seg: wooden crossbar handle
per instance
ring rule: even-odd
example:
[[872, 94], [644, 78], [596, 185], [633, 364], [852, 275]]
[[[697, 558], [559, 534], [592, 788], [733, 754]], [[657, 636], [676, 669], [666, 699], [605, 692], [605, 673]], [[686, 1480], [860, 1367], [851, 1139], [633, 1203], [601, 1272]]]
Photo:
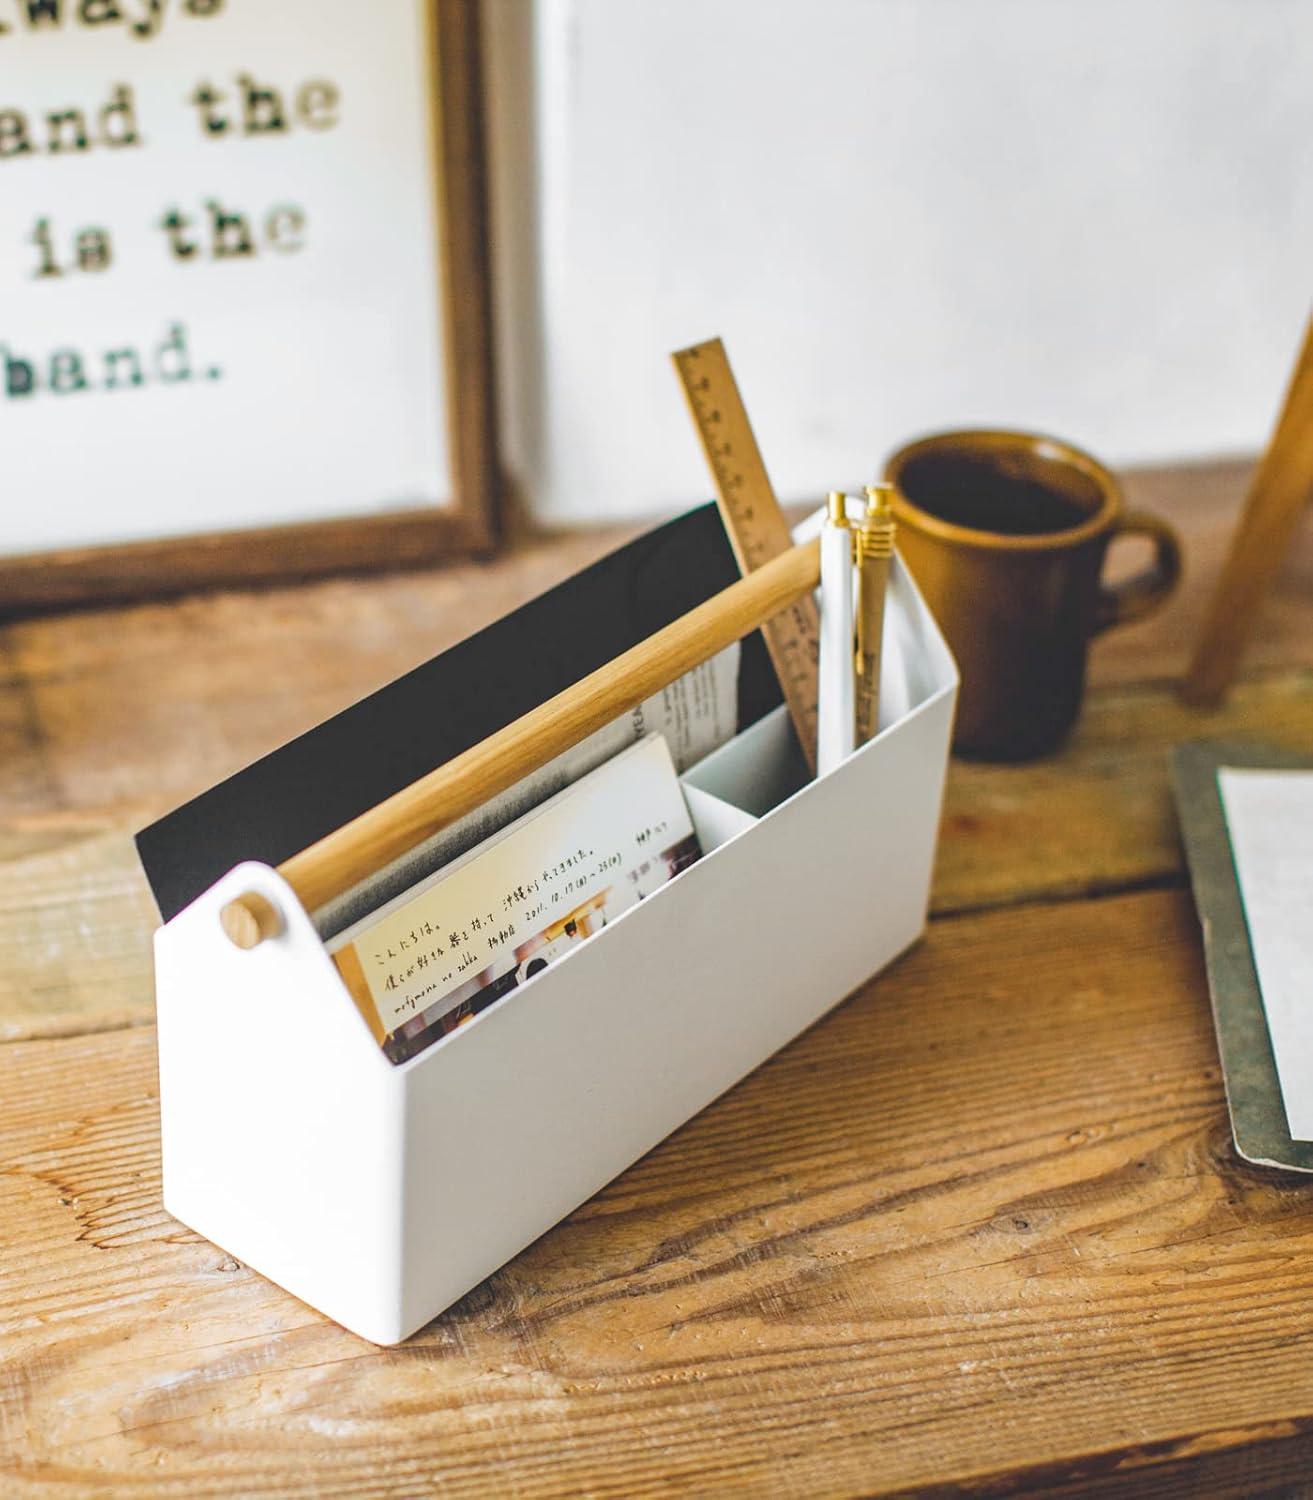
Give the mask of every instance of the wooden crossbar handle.
[[[277, 870], [311, 912], [424, 840], [502, 792], [779, 613], [819, 583], [819, 540], [791, 548], [525, 715], [287, 860]], [[239, 947], [252, 948], [280, 929], [265, 900], [251, 892], [229, 902], [220, 914], [224, 930]]]

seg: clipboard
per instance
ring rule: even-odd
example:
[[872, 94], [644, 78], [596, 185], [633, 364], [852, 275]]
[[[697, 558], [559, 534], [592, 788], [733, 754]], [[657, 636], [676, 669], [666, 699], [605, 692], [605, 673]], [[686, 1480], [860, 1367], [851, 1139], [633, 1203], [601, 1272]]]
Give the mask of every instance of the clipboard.
[[1255, 1165], [1313, 1174], [1313, 1142], [1295, 1141], [1289, 1132], [1218, 780], [1220, 768], [1313, 770], [1313, 756], [1250, 744], [1192, 740], [1175, 748], [1172, 759], [1173, 783], [1196, 908], [1202, 925], [1209, 990], [1234, 1142], [1240, 1157]]

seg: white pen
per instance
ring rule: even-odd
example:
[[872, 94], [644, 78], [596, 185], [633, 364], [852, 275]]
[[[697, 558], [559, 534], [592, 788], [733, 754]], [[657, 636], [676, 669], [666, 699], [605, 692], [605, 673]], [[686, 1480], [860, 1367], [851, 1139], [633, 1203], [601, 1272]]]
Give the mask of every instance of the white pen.
[[821, 589], [818, 687], [817, 776], [823, 776], [836, 767], [855, 749], [854, 594], [854, 568], [852, 532], [847, 518], [845, 494], [832, 491], [828, 498], [828, 512], [820, 537]]

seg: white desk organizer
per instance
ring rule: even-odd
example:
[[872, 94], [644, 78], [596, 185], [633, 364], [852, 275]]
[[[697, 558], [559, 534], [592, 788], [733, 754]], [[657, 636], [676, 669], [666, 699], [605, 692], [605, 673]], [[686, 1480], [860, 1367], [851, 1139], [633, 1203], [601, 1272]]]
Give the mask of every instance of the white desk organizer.
[[[907, 573], [896, 565], [888, 605], [883, 703], [892, 722], [832, 774], [808, 784], [784, 708], [775, 710], [682, 777], [705, 857], [546, 971], [407, 1063], [394, 1067], [374, 1042], [303, 907], [275, 871], [264, 864], [241, 864], [156, 933], [164, 1204], [174, 1216], [346, 1327], [379, 1344], [397, 1343], [432, 1319], [906, 949], [924, 929], [957, 684], [955, 665]], [[246, 891], [265, 893], [285, 915], [285, 932], [251, 951], [239, 951], [220, 930], [219, 909]]]

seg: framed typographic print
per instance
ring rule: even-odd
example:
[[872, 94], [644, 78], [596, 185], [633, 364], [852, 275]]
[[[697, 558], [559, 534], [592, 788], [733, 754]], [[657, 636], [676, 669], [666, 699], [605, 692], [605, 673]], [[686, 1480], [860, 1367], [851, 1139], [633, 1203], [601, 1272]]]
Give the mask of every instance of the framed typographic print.
[[485, 551], [494, 544], [496, 479], [478, 5], [474, 0], [0, 0], [0, 611], [354, 568], [419, 564], [447, 553]]

